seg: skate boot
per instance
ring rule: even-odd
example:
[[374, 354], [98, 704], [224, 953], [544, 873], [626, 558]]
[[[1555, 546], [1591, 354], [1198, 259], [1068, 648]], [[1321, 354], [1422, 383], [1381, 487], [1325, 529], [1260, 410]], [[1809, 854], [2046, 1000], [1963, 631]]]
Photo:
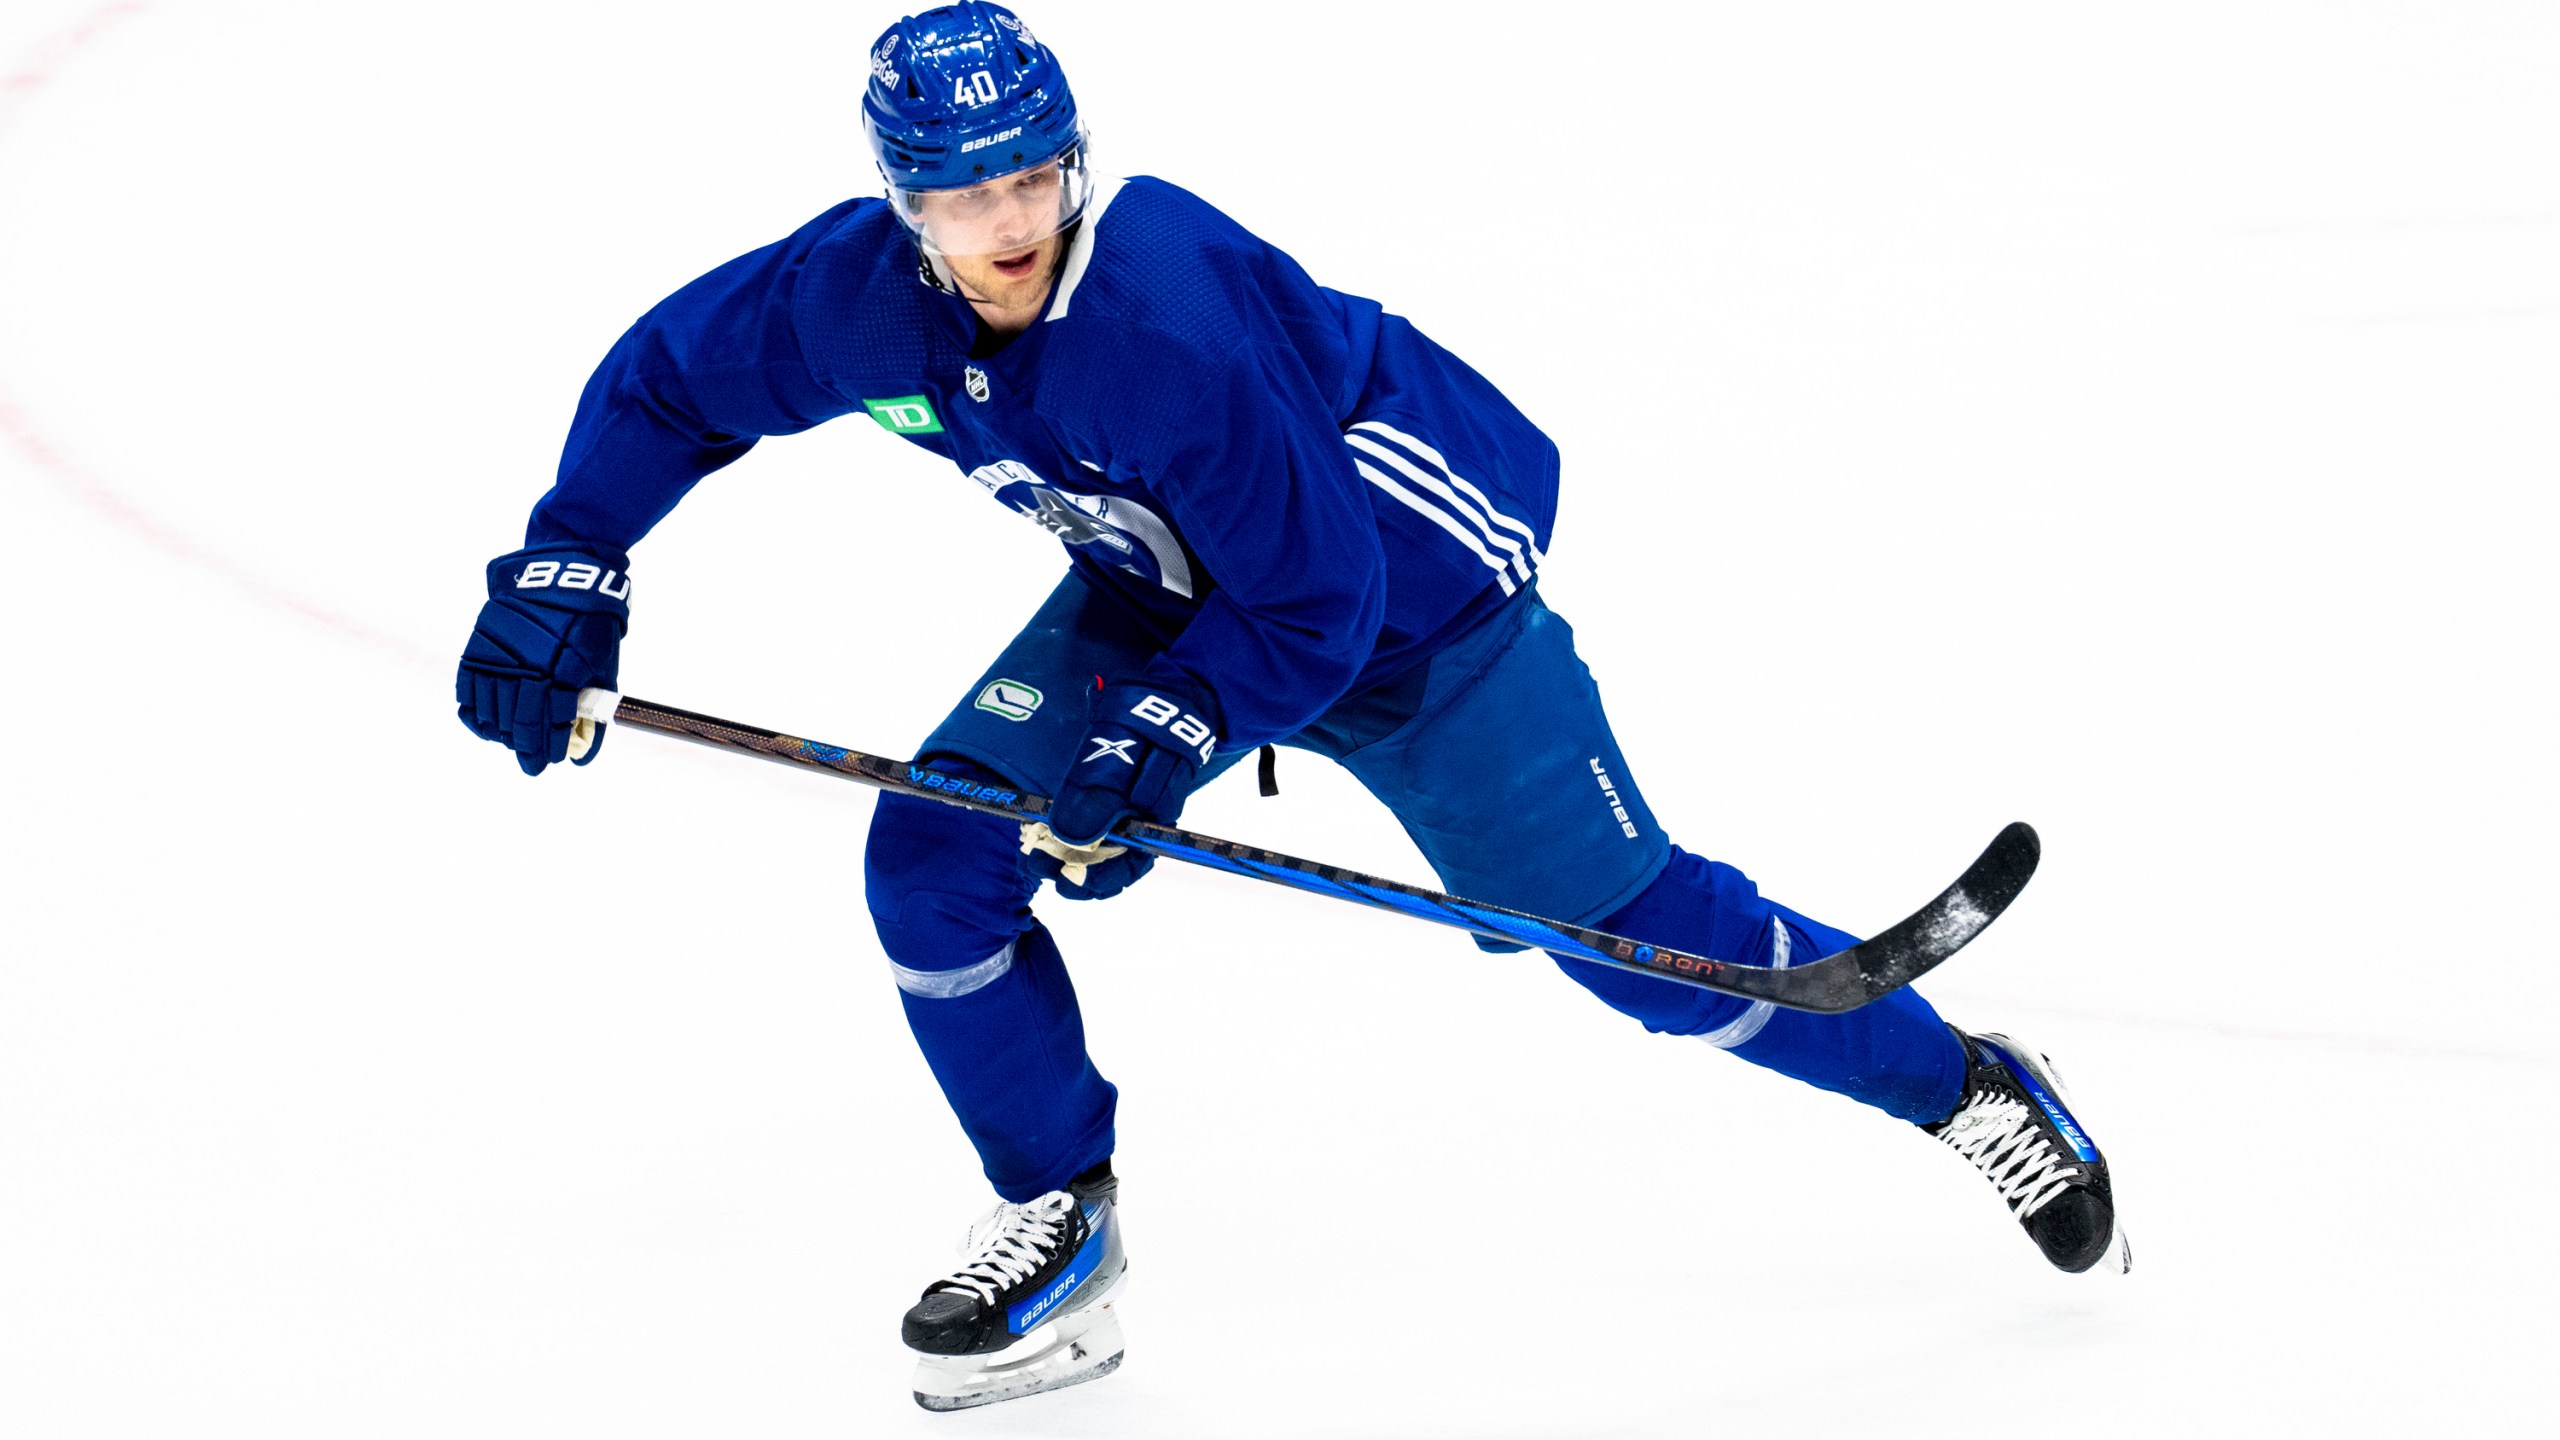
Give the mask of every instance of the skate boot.
[[1071, 1180], [1069, 1187], [1023, 1203], [1001, 1203], [971, 1227], [960, 1249], [967, 1263], [927, 1289], [902, 1320], [902, 1340], [920, 1355], [913, 1390], [919, 1406], [942, 1412], [997, 1402], [1098, 1378], [1119, 1366], [1125, 1347], [1113, 1305], [1126, 1265], [1115, 1209], [1116, 1183], [1107, 1161]]
[[1962, 1101], [1948, 1121], [1922, 1127], [1972, 1162], [1995, 1186], [2025, 1230], [2053, 1266], [2070, 1273], [2130, 1271], [2130, 1245], [2117, 1221], [2105, 1160], [2070, 1111], [2058, 1074], [2044, 1055], [1998, 1034], [1972, 1035], [1957, 1031], [1969, 1062]]

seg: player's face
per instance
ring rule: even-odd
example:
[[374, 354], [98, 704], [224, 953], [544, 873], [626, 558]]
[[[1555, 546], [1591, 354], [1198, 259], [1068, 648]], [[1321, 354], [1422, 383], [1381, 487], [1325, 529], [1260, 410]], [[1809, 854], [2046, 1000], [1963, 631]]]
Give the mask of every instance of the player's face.
[[1051, 162], [964, 189], [917, 193], [910, 209], [919, 228], [972, 295], [1010, 309], [1038, 302], [1054, 270], [1069, 201], [1062, 165]]
[[990, 302], [1003, 309], [1014, 310], [1038, 304], [1044, 298], [1064, 241], [1061, 235], [1054, 233], [1020, 249], [984, 254], [944, 256], [947, 264], [970, 298]]
[[1063, 165], [1053, 161], [963, 189], [913, 192], [910, 204], [912, 216], [936, 250], [950, 258], [1017, 253], [1058, 232], [1065, 223], [1068, 196]]

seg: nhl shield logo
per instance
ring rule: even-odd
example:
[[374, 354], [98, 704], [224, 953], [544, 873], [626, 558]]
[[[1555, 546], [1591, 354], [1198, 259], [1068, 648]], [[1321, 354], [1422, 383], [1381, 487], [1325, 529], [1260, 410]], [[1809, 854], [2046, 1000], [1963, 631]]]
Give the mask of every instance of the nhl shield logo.
[[967, 393], [973, 401], [984, 402], [989, 399], [990, 385], [986, 373], [975, 365], [968, 365], [964, 371], [964, 382]]

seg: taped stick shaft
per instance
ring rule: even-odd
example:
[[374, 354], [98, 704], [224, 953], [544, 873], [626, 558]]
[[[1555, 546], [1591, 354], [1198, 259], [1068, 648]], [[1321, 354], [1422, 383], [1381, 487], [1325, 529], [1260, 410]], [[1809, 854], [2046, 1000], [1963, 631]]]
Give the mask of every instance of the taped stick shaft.
[[[1691, 986], [1824, 1014], [1851, 1010], [1909, 982], [1951, 956], [2004, 910], [2033, 873], [2040, 850], [2034, 831], [2023, 824], [2009, 825], [1956, 883], [1921, 910], [1860, 945], [1802, 966], [1780, 971], [1739, 965], [1179, 829], [1132, 820], [1114, 828], [1114, 838], [1169, 858], [1422, 919], [1433, 923]], [[1040, 820], [1049, 812], [1049, 799], [927, 770], [913, 764], [593, 689], [580, 695], [581, 713], [637, 729], [1023, 822]]]

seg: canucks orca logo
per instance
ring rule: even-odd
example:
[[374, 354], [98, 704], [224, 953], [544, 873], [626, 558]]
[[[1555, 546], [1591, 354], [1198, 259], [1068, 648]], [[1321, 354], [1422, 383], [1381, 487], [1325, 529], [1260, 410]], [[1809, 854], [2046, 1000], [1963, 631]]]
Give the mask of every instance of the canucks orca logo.
[[1102, 522], [1100, 518], [1070, 504], [1064, 493], [1047, 487], [1033, 489], [1029, 506], [1016, 502], [1015, 509], [1071, 546], [1100, 544], [1127, 555], [1135, 548], [1129, 538], [1117, 529]]
[[1156, 582], [1186, 598], [1193, 597], [1192, 575], [1182, 548], [1167, 524], [1149, 508], [1122, 497], [1081, 494], [1055, 487], [1018, 461], [1004, 460], [977, 468], [970, 475], [1001, 502], [1053, 534], [1070, 547], [1100, 551], [1094, 558], [1119, 569]]

